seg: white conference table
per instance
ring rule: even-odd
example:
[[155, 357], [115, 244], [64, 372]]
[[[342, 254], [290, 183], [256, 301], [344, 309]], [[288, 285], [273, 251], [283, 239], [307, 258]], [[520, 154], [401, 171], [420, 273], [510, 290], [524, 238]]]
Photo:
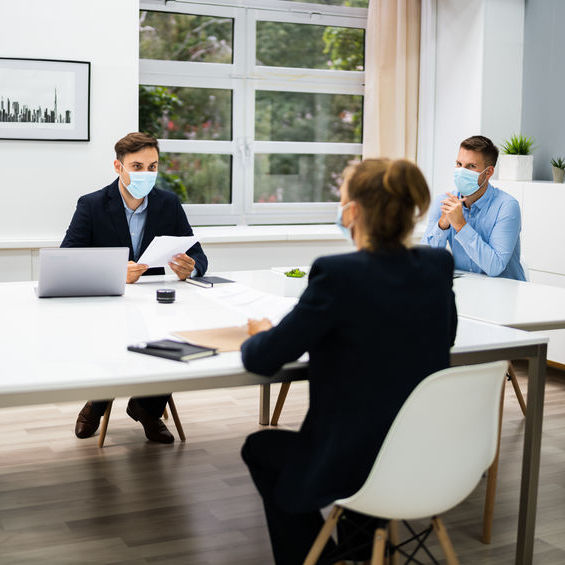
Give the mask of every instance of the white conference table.
[[508, 279], [488, 277], [484, 275], [467, 273], [454, 280], [454, 290], [456, 294], [457, 307], [459, 315], [468, 318], [489, 323], [530, 331], [565, 329], [565, 288], [551, 286]]
[[[530, 331], [565, 329], [565, 289], [556, 287], [470, 273], [466, 273], [454, 280], [454, 288], [459, 316], [472, 320], [496, 324], [502, 326]], [[517, 563], [520, 556], [522, 563], [530, 562], [533, 551], [536, 507], [537, 503], [537, 487], [539, 480], [539, 472], [545, 384], [545, 366], [534, 367], [540, 361], [529, 357], [529, 374], [527, 396], [527, 412], [523, 453], [523, 465], [518, 532]], [[527, 513], [522, 511], [527, 505], [532, 510]]]
[[[239, 352], [226, 353], [186, 364], [127, 351], [128, 344], [166, 337], [172, 331], [208, 328], [243, 324], [248, 316], [279, 315], [292, 306], [293, 300], [260, 294], [261, 290], [282, 291], [285, 282], [280, 275], [269, 271], [223, 273], [237, 280], [238, 284], [218, 285], [211, 289], [202, 289], [168, 277], [147, 277], [128, 287], [123, 297], [60, 298], [37, 299], [33, 282], [0, 283], [0, 310], [2, 317], [0, 328], [0, 407], [135, 395], [148, 395], [172, 392], [236, 386], [260, 385], [260, 424], [269, 422], [269, 383], [307, 378], [307, 360], [288, 364], [272, 379], [249, 373], [243, 368]], [[460, 318], [456, 342], [451, 352], [452, 365], [463, 365], [503, 359], [530, 358], [528, 397], [516, 563], [524, 564], [532, 562], [547, 341], [545, 337], [511, 328]], [[155, 290], [162, 287], [175, 288], [177, 296], [174, 304], [160, 304], [155, 301]]]

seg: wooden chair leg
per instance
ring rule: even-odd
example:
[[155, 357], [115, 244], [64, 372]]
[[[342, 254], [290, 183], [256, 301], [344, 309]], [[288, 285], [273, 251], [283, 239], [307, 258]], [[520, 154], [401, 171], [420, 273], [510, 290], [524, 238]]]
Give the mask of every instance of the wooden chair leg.
[[432, 519], [433, 528], [437, 536], [447, 561], [447, 565], [459, 565], [458, 559], [444, 525], [442, 521], [437, 516]]
[[103, 416], [101, 425], [100, 434], [98, 442], [98, 447], [101, 448], [103, 447], [107, 431], [109, 421], [112, 407], [114, 399], [108, 401], [107, 407]]
[[168, 402], [169, 408], [178, 433], [181, 441], [185, 443], [186, 439], [182, 425], [180, 420], [178, 414], [172, 395], [170, 395]]
[[273, 413], [270, 424], [272, 426], [277, 426], [280, 415], [290, 387], [291, 382], [282, 382], [281, 386], [275, 407]]
[[510, 377], [510, 379], [524, 417], [526, 416], [526, 404], [513, 367], [512, 362], [509, 362], [508, 367], [508, 374]]
[[303, 565], [315, 565], [319, 558], [330, 536], [336, 525], [339, 518], [343, 512], [343, 508], [334, 505], [326, 521], [321, 529], [306, 558]]
[[491, 543], [493, 517], [496, 492], [499, 457], [501, 434], [502, 420], [504, 401], [504, 388], [503, 386], [500, 403], [498, 429], [496, 454], [494, 460], [487, 473], [487, 481], [483, 519], [483, 531], [481, 541], [485, 544]]
[[168, 413], [166, 405], [163, 411], [163, 418], [164, 420], [168, 420]]
[[386, 529], [382, 528], [378, 528], [375, 532], [372, 554], [371, 565], [384, 565], [385, 552], [386, 548], [387, 533]]
[[[399, 542], [398, 520], [390, 520], [388, 524], [388, 535], [392, 545], [396, 546]], [[391, 553], [389, 560], [390, 565], [398, 565], [398, 554], [396, 551]]]

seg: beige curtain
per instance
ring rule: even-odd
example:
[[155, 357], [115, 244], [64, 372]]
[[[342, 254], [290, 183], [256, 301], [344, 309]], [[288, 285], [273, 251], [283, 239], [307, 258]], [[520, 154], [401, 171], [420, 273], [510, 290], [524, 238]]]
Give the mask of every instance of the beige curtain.
[[382, 157], [416, 159], [417, 143], [420, 38], [421, 0], [370, 0], [368, 14], [368, 22], [366, 38], [363, 157]]

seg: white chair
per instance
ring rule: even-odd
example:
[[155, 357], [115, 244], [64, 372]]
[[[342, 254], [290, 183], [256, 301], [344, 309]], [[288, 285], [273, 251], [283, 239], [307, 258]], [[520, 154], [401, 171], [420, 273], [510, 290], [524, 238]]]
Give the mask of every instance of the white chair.
[[[349, 498], [337, 500], [330, 514], [305, 560], [304, 565], [315, 565], [343, 510], [347, 509], [388, 521], [417, 519], [432, 516], [432, 526], [437, 535], [449, 565], [457, 564], [458, 560], [442, 522], [437, 516], [455, 506], [470, 494], [493, 461], [496, 453], [501, 393], [507, 367], [506, 361], [480, 365], [450, 368], [430, 375], [415, 388], [397, 415], [379, 451], [370, 474], [361, 489]], [[387, 545], [394, 551], [397, 547], [387, 543], [387, 530], [380, 526], [375, 532], [371, 565], [383, 564]]]

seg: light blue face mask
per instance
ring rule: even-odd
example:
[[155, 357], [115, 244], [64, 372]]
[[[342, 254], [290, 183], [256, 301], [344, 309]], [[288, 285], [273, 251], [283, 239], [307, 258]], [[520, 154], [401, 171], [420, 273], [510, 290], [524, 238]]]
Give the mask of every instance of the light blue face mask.
[[345, 237], [349, 242], [353, 243], [353, 239], [351, 231], [351, 225], [347, 227], [343, 223], [343, 211], [352, 203], [350, 202], [344, 205], [340, 205], [337, 210], [336, 225], [338, 226]]
[[[130, 184], [127, 186], [122, 177], [122, 182], [128, 191], [134, 198], [139, 199], [143, 198], [151, 191], [155, 184], [157, 176], [157, 172], [128, 172], [130, 179]], [[126, 170], [124, 166], [122, 165], [123, 169]]]
[[484, 185], [484, 183], [479, 186], [478, 181], [480, 176], [486, 169], [480, 173], [472, 171], [463, 167], [456, 167], [454, 171], [454, 183], [459, 193], [463, 196], [468, 196], [480, 190]]

